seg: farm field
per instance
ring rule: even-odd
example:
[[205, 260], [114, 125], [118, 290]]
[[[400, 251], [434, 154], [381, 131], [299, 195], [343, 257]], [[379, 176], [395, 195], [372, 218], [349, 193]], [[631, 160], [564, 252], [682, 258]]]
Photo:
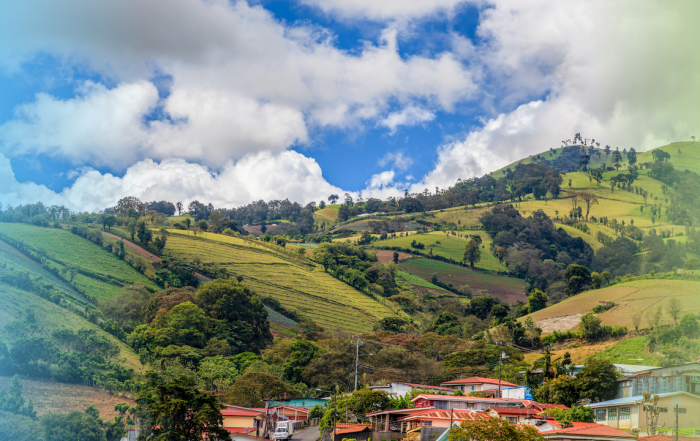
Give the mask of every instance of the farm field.
[[[614, 346], [617, 342], [612, 340], [583, 345], [578, 343], [560, 346], [550, 351], [553, 360], [563, 358], [566, 352], [570, 353], [572, 361], [576, 364], [583, 364], [591, 357], [595, 356]], [[541, 351], [524, 354], [524, 360], [529, 363], [532, 363], [544, 355]], [[628, 362], [627, 364], [632, 364], [634, 363]]]
[[454, 287], [459, 288], [468, 284], [473, 293], [478, 290], [487, 290], [489, 294], [513, 304], [519, 300], [526, 302], [525, 290], [526, 286], [525, 282], [519, 279], [502, 276], [490, 273], [472, 271], [471, 269], [448, 264], [443, 262], [422, 258], [411, 259], [411, 260], [399, 263], [398, 268], [402, 271], [419, 277], [427, 281], [431, 279], [433, 273], [437, 274], [440, 281], [447, 284], [452, 283]]
[[295, 258], [253, 242], [249, 242], [233, 237], [208, 233], [194, 237], [181, 230], [172, 230], [165, 250], [166, 254], [180, 257], [190, 261], [198, 256], [204, 263], [217, 263], [232, 274], [244, 276], [243, 283], [248, 285], [257, 293], [262, 296], [270, 295], [277, 299], [285, 308], [298, 311], [306, 319], [314, 321], [327, 329], [339, 328], [352, 332], [365, 332], [371, 330], [374, 324], [383, 317], [396, 315], [390, 308], [327, 274], [320, 265], [307, 259]]
[[[120, 397], [98, 389], [80, 385], [41, 381], [26, 379], [21, 379], [23, 397], [28, 401], [32, 400], [34, 409], [39, 416], [50, 413], [65, 413], [73, 411], [83, 412], [91, 404], [100, 411], [100, 417], [104, 420], [111, 420], [120, 413], [114, 410], [115, 404], [126, 403], [132, 406], [137, 405], [134, 401], [124, 397]], [[0, 377], [0, 390], [7, 388], [11, 381], [11, 377]]]
[[422, 287], [427, 288], [434, 290], [438, 290], [442, 292], [451, 294], [450, 292], [442, 288], [427, 281], [420, 277], [405, 272], [398, 269], [397, 275], [409, 284]]
[[[399, 247], [408, 249], [412, 249], [411, 244], [413, 240], [424, 244], [425, 248], [419, 251], [427, 254], [432, 249], [433, 254], [452, 259], [458, 262], [462, 261], [467, 240], [456, 236], [447, 236], [445, 232], [435, 232], [437, 233], [419, 234], [394, 238], [372, 243], [370, 246], [376, 246]], [[475, 267], [482, 269], [494, 271], [507, 271], [507, 268], [502, 264], [484, 247], [481, 251], [481, 261], [476, 263]], [[463, 233], [468, 235], [468, 231]]]
[[[143, 368], [138, 357], [129, 347], [84, 318], [58, 306], [34, 294], [0, 282], [0, 321], [0, 329], [13, 321], [24, 319], [27, 310], [33, 311], [37, 319], [45, 330], [50, 332], [57, 329], [70, 329], [76, 331], [80, 329], [91, 329], [108, 338], [119, 346], [120, 350], [119, 358], [125, 359], [124, 367], [134, 369], [137, 373]], [[5, 338], [0, 332], [0, 342]]]
[[[700, 288], [700, 282], [690, 280], [670, 279], [637, 279], [597, 290], [588, 291], [569, 298], [530, 315], [535, 322], [556, 317], [562, 317], [574, 314], [584, 314], [591, 311], [601, 301], [615, 302], [617, 306], [599, 315], [603, 325], [618, 326], [626, 326], [633, 331], [631, 316], [635, 311], [645, 311], [650, 308], [656, 309], [659, 305], [665, 308], [670, 297], [675, 297], [679, 299], [684, 314], [700, 312], [700, 297], [697, 293]], [[672, 323], [672, 319], [665, 312], [660, 324]], [[644, 320], [640, 329], [647, 328]]]
[[646, 350], [646, 337], [638, 336], [619, 341], [602, 351], [590, 356], [587, 360], [598, 359], [609, 359], [612, 363], [625, 364], [643, 365], [652, 366], [661, 366], [663, 362], [663, 357], [648, 354]]
[[[441, 210], [432, 211], [428, 213], [434, 214], [437, 220], [448, 223], [453, 223], [461, 227], [468, 227], [477, 226], [481, 224], [478, 218], [486, 211], [490, 208], [477, 206], [477, 208], [469, 208], [465, 210], [465, 206], [457, 207]], [[426, 220], [430, 221], [430, 217]]]
[[22, 242], [31, 248], [33, 252], [45, 255], [51, 267], [62, 269], [71, 266], [78, 270], [72, 281], [78, 287], [99, 300], [109, 299], [125, 286], [137, 284], [154, 289], [159, 289], [152, 281], [112, 254], [99, 246], [66, 230], [36, 227], [24, 224], [6, 223], [0, 223], [0, 233]]
[[327, 205], [322, 209], [320, 209], [314, 212], [314, 218], [317, 224], [321, 224], [325, 221], [327, 224], [332, 224], [337, 222], [338, 218], [338, 211], [341, 205], [336, 204], [334, 205]]

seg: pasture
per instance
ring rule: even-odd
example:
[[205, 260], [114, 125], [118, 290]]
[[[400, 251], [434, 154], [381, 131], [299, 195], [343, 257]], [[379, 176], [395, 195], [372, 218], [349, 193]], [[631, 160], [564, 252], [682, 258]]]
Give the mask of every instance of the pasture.
[[465, 268], [434, 260], [422, 258], [418, 258], [399, 263], [398, 268], [402, 271], [421, 278], [427, 281], [431, 280], [432, 274], [437, 274], [439, 280], [447, 284], [451, 283], [454, 287], [459, 289], [467, 284], [473, 293], [479, 290], [486, 290], [491, 295], [513, 304], [519, 300], [526, 302], [525, 290], [526, 286], [524, 280], [497, 275], [492, 273], [475, 271]]
[[[388, 239], [382, 241], [374, 242], [369, 246], [376, 246], [399, 247], [409, 249], [414, 249], [425, 254], [429, 254], [431, 249], [433, 254], [445, 257], [449, 259], [453, 259], [458, 262], [462, 261], [468, 237], [448, 236], [446, 232], [435, 232], [426, 234], [418, 234]], [[477, 268], [494, 271], [507, 271], [507, 268], [502, 264], [489, 252], [487, 243], [484, 243], [481, 252], [481, 260], [474, 265]], [[411, 248], [411, 244], [414, 240], [425, 245], [424, 249]], [[468, 231], [461, 231], [458, 233], [463, 235], [474, 234]]]
[[191, 261], [197, 256], [205, 264], [218, 264], [232, 274], [244, 276], [243, 282], [261, 296], [269, 295], [277, 299], [285, 308], [298, 311], [305, 319], [314, 321], [327, 329], [342, 329], [352, 332], [369, 332], [375, 323], [385, 317], [395, 315], [390, 307], [354, 289], [326, 273], [321, 266], [310, 260], [295, 258], [257, 243], [233, 237], [208, 233], [195, 237], [188, 235], [186, 231], [172, 230], [165, 250], [166, 254], [176, 256]]
[[[641, 278], [634, 280], [617, 284], [597, 290], [588, 291], [566, 299], [561, 302], [529, 315], [535, 322], [558, 317], [563, 317], [575, 314], [584, 314], [591, 311], [601, 301], [614, 302], [616, 306], [598, 316], [602, 319], [602, 325], [619, 326], [627, 326], [629, 330], [634, 330], [631, 317], [634, 312], [639, 311], [645, 313], [650, 309], [655, 310], [660, 306], [665, 310], [669, 298], [676, 297], [681, 302], [683, 314], [700, 312], [700, 295], [697, 294], [700, 289], [700, 282], [680, 279], [663, 279]], [[664, 311], [661, 324], [672, 323], [672, 319]], [[640, 329], [648, 327], [645, 319]]]
[[8, 223], [0, 223], [0, 233], [22, 242], [29, 247], [34, 254], [45, 256], [47, 265], [62, 271], [71, 268], [76, 270], [72, 281], [73, 285], [98, 299], [98, 301], [110, 298], [126, 286], [137, 284], [154, 289], [159, 289], [152, 281], [107, 250], [83, 238], [73, 234], [66, 230], [36, 227], [24, 224]]

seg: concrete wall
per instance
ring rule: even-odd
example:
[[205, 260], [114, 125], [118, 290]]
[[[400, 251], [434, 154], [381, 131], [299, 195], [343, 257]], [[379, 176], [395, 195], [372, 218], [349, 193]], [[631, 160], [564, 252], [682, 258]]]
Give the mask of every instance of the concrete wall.
[[[685, 413], [678, 413], [678, 419], [679, 427], [700, 427], [700, 398], [686, 395], [678, 395], [674, 396], [661, 398], [658, 403], [658, 406], [667, 410], [666, 412], [660, 412], [657, 426], [674, 427], [676, 418], [674, 410], [677, 403], [680, 409], [685, 409]], [[602, 424], [621, 429], [628, 429], [636, 427], [641, 428], [646, 428], [646, 414], [640, 404], [632, 404], [631, 405], [611, 406], [605, 408], [606, 412], [606, 419], [602, 421], [597, 420], [597, 413], [599, 409], [593, 409], [596, 413], [596, 423]], [[619, 419], [620, 409], [625, 407], [630, 407], [630, 419]], [[610, 410], [615, 409], [616, 419], [610, 419]]]

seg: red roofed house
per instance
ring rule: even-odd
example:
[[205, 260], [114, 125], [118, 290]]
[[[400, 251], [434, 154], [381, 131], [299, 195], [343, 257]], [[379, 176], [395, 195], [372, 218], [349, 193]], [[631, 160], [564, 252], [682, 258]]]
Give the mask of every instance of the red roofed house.
[[263, 408], [248, 408], [228, 405], [221, 411], [223, 419], [223, 427], [231, 433], [247, 434], [250, 433], [260, 436], [264, 433], [265, 427], [265, 421], [269, 415], [271, 423], [271, 427], [274, 427], [280, 416], [273, 408], [268, 410]]
[[[498, 379], [494, 379], [481, 377], [468, 377], [470, 378], [458, 379], [442, 383], [440, 386], [447, 387], [454, 389], [458, 389], [465, 393], [475, 393], [486, 394], [496, 396], [497, 394], [499, 382]], [[501, 381], [501, 388], [510, 387], [518, 387], [518, 385], [505, 381]]]
[[459, 423], [466, 420], [487, 419], [492, 419], [492, 416], [484, 412], [468, 410], [453, 409], [449, 410], [427, 409], [398, 419], [404, 429], [400, 431], [406, 433], [405, 439], [411, 441], [415, 441], [423, 439], [434, 439], [446, 430], [453, 423]]
[[538, 422], [535, 425], [543, 438], [550, 440], [572, 441], [577, 440], [611, 441], [636, 439], [636, 436], [618, 429], [600, 424], [576, 422], [572, 423], [573, 427], [564, 428], [556, 421], [551, 420]]
[[378, 390], [387, 392], [390, 395], [400, 395], [402, 396], [410, 392], [415, 389], [423, 391], [427, 393], [437, 393], [441, 392], [448, 393], [453, 393], [454, 389], [452, 388], [411, 383], [397, 382], [393, 382], [386, 385], [378, 385], [368, 387], [372, 390]]
[[529, 400], [501, 398], [493, 398], [462, 396], [440, 395], [420, 394], [412, 400], [416, 408], [427, 407], [432, 407], [436, 409], [454, 409], [477, 410], [484, 410], [490, 406], [503, 407], [526, 407], [533, 402]]
[[304, 421], [308, 420], [309, 409], [285, 405], [281, 405], [279, 406], [275, 406], [273, 409], [278, 412], [279, 415], [283, 416], [295, 421]]
[[334, 441], [341, 441], [345, 438], [354, 439], [358, 441], [365, 441], [372, 436], [371, 426], [366, 424], [344, 423], [336, 423], [336, 428], [335, 432], [331, 432]]
[[[638, 437], [638, 441], [674, 441], [676, 440], [675, 436], [661, 435], [653, 435], [649, 436]], [[679, 436], [677, 441], [698, 441], [698, 437], [691, 437]]]
[[494, 417], [503, 419], [514, 424], [521, 423], [529, 423], [535, 419], [544, 419], [539, 414], [541, 410], [530, 408], [516, 408], [498, 407], [492, 406], [484, 411]]

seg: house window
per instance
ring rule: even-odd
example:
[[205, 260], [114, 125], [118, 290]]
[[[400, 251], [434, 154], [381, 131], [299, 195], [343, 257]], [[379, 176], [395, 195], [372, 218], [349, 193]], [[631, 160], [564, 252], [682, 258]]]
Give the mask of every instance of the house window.
[[608, 410], [608, 421], [612, 421], [617, 420], [617, 410], [616, 408], [612, 408]]
[[477, 391], [477, 386], [469, 386], [468, 389], [469, 392], [473, 392]]
[[422, 421], [422, 425], [425, 426], [432, 426], [432, 421]]
[[506, 417], [506, 420], [511, 423], [515, 423], [514, 424], [518, 422], [517, 419], [517, 417]]
[[630, 419], [630, 407], [620, 407], [619, 410], [619, 419], [622, 420], [626, 420]]
[[[677, 411], [679, 414], [682, 413], [686, 413], [686, 408], [678, 408]], [[675, 412], [675, 407], [674, 410]]]
[[604, 409], [598, 409], [596, 412], [596, 421], [605, 421], [606, 419], [606, 410]]
[[658, 411], [661, 412], [668, 412], [668, 408], [666, 407], [658, 407]]

